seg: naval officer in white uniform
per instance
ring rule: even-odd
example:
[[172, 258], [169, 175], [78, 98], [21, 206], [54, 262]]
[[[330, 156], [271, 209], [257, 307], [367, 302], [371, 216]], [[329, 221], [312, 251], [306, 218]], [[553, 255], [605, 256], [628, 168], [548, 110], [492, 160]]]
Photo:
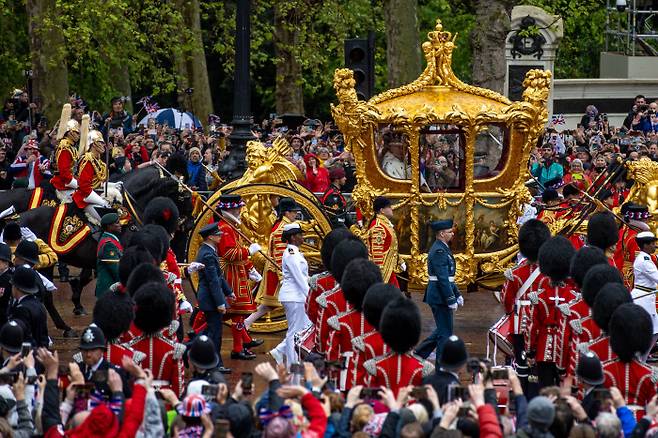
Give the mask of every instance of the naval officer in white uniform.
[[[658, 285], [658, 268], [654, 257], [652, 257], [656, 249], [656, 242], [658, 239], [651, 231], [644, 231], [637, 234], [635, 238], [640, 250], [636, 257], [633, 265], [634, 279], [634, 287], [631, 293], [635, 304], [639, 305], [645, 309], [651, 317], [653, 325], [653, 336], [651, 346], [653, 347], [658, 339], [658, 314], [656, 310], [656, 297], [655, 293]], [[645, 361], [651, 348], [646, 353], [643, 358]]]

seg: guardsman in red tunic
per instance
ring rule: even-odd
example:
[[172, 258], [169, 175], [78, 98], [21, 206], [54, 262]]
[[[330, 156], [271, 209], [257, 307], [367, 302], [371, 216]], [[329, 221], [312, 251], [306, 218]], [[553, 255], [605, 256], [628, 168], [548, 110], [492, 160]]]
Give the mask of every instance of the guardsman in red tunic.
[[253, 339], [249, 336], [244, 323], [245, 315], [249, 315], [256, 311], [256, 304], [252, 296], [249, 280], [259, 282], [262, 278], [249, 258], [261, 249], [260, 245], [253, 243], [248, 247], [244, 246], [244, 242], [236, 230], [240, 225], [240, 215], [241, 209], [245, 204], [239, 195], [228, 194], [220, 196], [218, 207], [221, 211], [223, 217], [219, 220], [218, 225], [223, 234], [217, 247], [221, 268], [228, 283], [231, 287], [236, 297], [230, 305], [229, 311], [224, 320], [230, 318], [232, 322], [231, 328], [233, 341], [233, 346], [231, 354], [231, 359], [245, 360], [254, 359], [256, 355], [248, 349], [261, 345], [264, 341], [260, 339]]
[[646, 222], [651, 216], [646, 206], [628, 203], [622, 206], [623, 215], [627, 222], [622, 224], [619, 230], [619, 241], [615, 253], [615, 265], [620, 268], [626, 283], [627, 287], [632, 288], [633, 284], [633, 264], [637, 255], [640, 250], [635, 238], [640, 231], [649, 231], [650, 229]]
[[551, 239], [542, 245], [538, 258], [540, 269], [544, 277], [539, 283], [538, 292], [531, 293], [529, 297], [534, 307], [530, 334], [529, 351], [528, 356], [536, 361], [539, 387], [551, 386], [559, 383], [558, 367], [560, 363], [564, 345], [561, 329], [566, 318], [562, 305], [567, 305], [577, 297], [577, 293], [567, 281], [569, 274], [570, 262], [575, 252], [572, 245], [566, 238], [559, 236]]
[[363, 364], [368, 360], [387, 354], [390, 351], [384, 342], [379, 330], [379, 325], [382, 313], [387, 304], [402, 296], [402, 292], [396, 287], [389, 284], [380, 283], [374, 285], [369, 288], [363, 300], [363, 314], [367, 323], [372, 327], [372, 330], [352, 339], [353, 350], [355, 354], [356, 376], [356, 385], [363, 385], [366, 377], [366, 373]]
[[132, 299], [127, 294], [112, 291], [108, 291], [107, 293], [97, 299], [93, 313], [93, 321], [103, 332], [107, 340], [107, 348], [105, 354], [105, 359], [111, 363], [118, 366], [122, 366], [122, 360], [123, 356], [129, 356], [134, 362], [139, 364], [145, 357], [144, 353], [134, 350], [127, 345], [120, 342], [119, 339], [123, 333], [127, 332], [130, 327], [135, 315]]
[[279, 213], [278, 221], [274, 223], [269, 239], [267, 253], [270, 258], [273, 259], [277, 266], [273, 266], [269, 259], [265, 263], [263, 279], [259, 285], [256, 298], [257, 310], [245, 319], [245, 325], [247, 330], [258, 319], [281, 305], [278, 299], [278, 292], [280, 287], [281, 277], [282, 257], [287, 245], [282, 239], [283, 227], [288, 224], [295, 222], [298, 213], [301, 209], [294, 199], [286, 197], [279, 199], [278, 209]]
[[[584, 279], [579, 280], [581, 271], [577, 266], [576, 259], [572, 262], [572, 275], [576, 284], [581, 283], [581, 299], [573, 306], [573, 312], [568, 316], [567, 327], [570, 331], [570, 346], [566, 363], [568, 376], [574, 376], [580, 352], [584, 352], [589, 344], [600, 337], [602, 333], [600, 328], [596, 323], [593, 317], [594, 304], [601, 289], [608, 283], [615, 283], [623, 285], [621, 274], [617, 269], [609, 265], [603, 253], [597, 248], [591, 247], [585, 247], [578, 252], [580, 253], [587, 248], [600, 255], [589, 258], [590, 263], [598, 258], [600, 263], [590, 267], [586, 272]], [[580, 315], [579, 319], [574, 318], [576, 314]], [[586, 309], [582, 308], [584, 302]]]
[[[575, 335], [572, 327], [583, 318], [589, 315], [590, 306], [584, 301], [581, 293], [581, 295], [566, 306], [566, 317], [563, 321], [562, 329], [564, 341], [564, 347], [561, 362], [557, 365], [561, 369], [567, 369], [571, 360], [572, 347], [572, 339]], [[576, 292], [581, 291], [586, 274], [592, 267], [600, 264], [607, 265], [607, 259], [601, 250], [595, 247], [585, 246], [578, 250], [571, 261], [570, 275]]]
[[368, 229], [365, 240], [371, 260], [380, 267], [384, 281], [399, 287], [399, 284], [395, 273], [405, 271], [406, 267], [403, 261], [398, 258], [398, 243], [396, 234], [391, 220], [393, 217], [393, 211], [390, 200], [381, 196], [376, 198], [373, 203], [373, 208], [375, 215], [369, 223]]
[[617, 358], [611, 347], [608, 330], [610, 321], [614, 312], [623, 304], [627, 304], [632, 302], [631, 295], [622, 283], [614, 282], [610, 282], [603, 286], [597, 295], [592, 311], [592, 318], [601, 331], [601, 335], [586, 346], [584, 345], [579, 346], [580, 350], [588, 349], [596, 353], [603, 363], [604, 362]]
[[653, 330], [653, 324], [649, 315], [640, 305], [628, 303], [620, 306], [616, 309], [610, 321], [610, 345], [618, 358], [603, 363], [605, 381], [604, 385], [608, 388], [614, 386], [619, 389], [624, 399], [631, 409], [635, 406], [638, 410], [643, 409], [656, 393], [656, 385], [658, 381], [658, 370], [644, 363], [640, 362], [639, 357], [644, 355], [652, 347], [651, 342]]
[[[328, 320], [332, 317], [347, 311], [347, 302], [339, 283], [334, 288], [320, 295], [316, 300], [320, 308], [319, 317], [319, 329], [316, 335], [318, 344], [317, 348], [320, 353], [324, 353], [328, 351], [330, 334], [334, 329], [328, 324]], [[355, 259], [361, 258], [368, 259], [368, 253], [366, 248], [362, 241], [355, 236], [349, 236], [338, 244], [333, 252], [331, 264], [331, 272], [333, 277], [337, 279], [342, 279], [344, 271], [348, 263]]]
[[550, 231], [544, 223], [536, 219], [530, 219], [520, 227], [518, 240], [520, 253], [526, 258], [518, 266], [505, 272], [506, 280], [501, 291], [502, 299], [505, 308], [505, 312], [513, 318], [511, 338], [514, 352], [516, 372], [523, 383], [526, 387], [529, 371], [525, 354], [526, 350], [524, 333], [529, 331], [532, 318], [532, 309], [528, 294], [538, 291], [538, 285], [543, 277], [537, 263], [539, 249], [543, 243], [550, 239]]
[[100, 187], [103, 182], [107, 179], [107, 167], [103, 160], [103, 155], [105, 151], [106, 145], [102, 135], [99, 131], [91, 131], [89, 134], [89, 151], [82, 156], [78, 165], [78, 187], [73, 194], [73, 199], [77, 206], [85, 211], [92, 221], [96, 220], [96, 224], [100, 224], [100, 217], [94, 207], [102, 207], [107, 208], [111, 205], [97, 193], [93, 190]]
[[598, 212], [589, 217], [587, 231], [587, 244], [593, 246], [600, 248], [605, 254], [608, 259], [610, 265], [615, 267], [621, 270], [622, 267], [617, 265], [613, 257], [619, 240], [619, 232], [615, 216], [611, 213], [606, 211], [604, 212]]
[[146, 358], [143, 362], [143, 367], [151, 370], [154, 379], [168, 381], [171, 389], [181, 398], [184, 387], [184, 370], [182, 358], [185, 351], [185, 346], [174, 342], [162, 334], [162, 330], [169, 326], [175, 306], [175, 299], [166, 286], [160, 283], [151, 282], [145, 284], [138, 289], [134, 296], [135, 304], [135, 326], [143, 332], [128, 343], [131, 348], [146, 354]]
[[348, 390], [357, 383], [358, 368], [363, 364], [361, 351], [353, 348], [352, 340], [363, 335], [375, 329], [367, 321], [363, 312], [363, 302], [367, 291], [371, 286], [382, 282], [381, 273], [378, 266], [366, 259], [354, 259], [346, 266], [341, 287], [347, 301], [347, 311], [329, 318], [328, 323], [333, 330], [329, 338], [329, 346], [326, 357], [330, 361], [343, 361], [344, 367], [343, 373], [347, 375], [345, 380], [341, 379], [340, 390]]
[[391, 350], [388, 354], [364, 362], [364, 367], [367, 373], [366, 382], [367, 386], [372, 387], [384, 386], [391, 389], [397, 395], [400, 388], [408, 386], [421, 386], [424, 377], [428, 376], [434, 372], [434, 366], [429, 362], [412, 354], [412, 350], [419, 341], [421, 329], [421, 319], [420, 312], [416, 304], [408, 298], [400, 297], [388, 304], [383, 312], [380, 327], [382, 338]]
[[80, 140], [80, 127], [77, 121], [72, 119], [64, 122], [66, 127], [66, 131], [63, 138], [60, 139], [55, 150], [54, 160], [56, 164], [54, 177], [49, 182], [60, 192], [72, 191], [74, 189], [78, 188], [78, 182], [74, 176], [74, 170], [76, 162], [78, 158], [78, 148], [76, 145]]

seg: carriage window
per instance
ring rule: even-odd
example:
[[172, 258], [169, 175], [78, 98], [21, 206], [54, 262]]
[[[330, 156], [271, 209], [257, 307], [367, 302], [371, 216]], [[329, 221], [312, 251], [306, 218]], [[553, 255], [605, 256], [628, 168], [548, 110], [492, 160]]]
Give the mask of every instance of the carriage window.
[[421, 179], [421, 190], [428, 192], [436, 192], [461, 188], [463, 179], [463, 159], [464, 155], [463, 144], [463, 138], [458, 127], [453, 125], [438, 124], [429, 126], [421, 131], [419, 135]]
[[396, 130], [389, 125], [385, 125], [376, 130], [375, 135], [376, 152], [379, 165], [384, 174], [392, 178], [402, 180], [409, 180], [411, 177], [411, 169], [409, 151], [409, 139], [407, 135]]
[[499, 126], [495, 125], [488, 125], [478, 133], [475, 141], [474, 164], [473, 162], [474, 174], [474, 179], [480, 179], [495, 177], [503, 168], [506, 149], [505, 145], [507, 140], [505, 130]]

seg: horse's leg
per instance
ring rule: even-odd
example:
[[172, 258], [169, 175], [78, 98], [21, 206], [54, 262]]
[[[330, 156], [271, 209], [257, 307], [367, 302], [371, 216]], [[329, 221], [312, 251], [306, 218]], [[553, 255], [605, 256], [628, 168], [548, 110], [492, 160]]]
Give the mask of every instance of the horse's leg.
[[72, 291], [72, 301], [74, 305], [73, 313], [76, 315], [86, 315], [87, 313], [81, 303], [81, 295], [84, 288], [92, 279], [92, 269], [88, 268], [83, 268], [78, 279], [72, 279], [69, 283], [71, 287]]

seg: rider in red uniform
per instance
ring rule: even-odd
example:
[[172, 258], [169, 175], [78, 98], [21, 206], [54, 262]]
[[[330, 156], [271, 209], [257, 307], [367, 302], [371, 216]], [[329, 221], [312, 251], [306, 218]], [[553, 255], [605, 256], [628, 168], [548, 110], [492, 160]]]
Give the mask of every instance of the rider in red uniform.
[[73, 173], [78, 156], [78, 150], [76, 145], [80, 140], [80, 128], [77, 121], [73, 120], [69, 120], [66, 124], [67, 130], [63, 138], [59, 142], [55, 151], [56, 172], [49, 182], [59, 191], [64, 191], [78, 188], [78, 183]]
[[85, 210], [90, 218], [100, 224], [100, 217], [94, 207], [100, 207], [109, 208], [109, 203], [93, 190], [100, 187], [107, 177], [107, 168], [103, 159], [103, 155], [105, 151], [106, 145], [102, 135], [99, 131], [91, 131], [89, 134], [89, 150], [84, 154], [79, 163], [78, 170], [78, 187], [73, 194], [73, 199], [78, 207]]

